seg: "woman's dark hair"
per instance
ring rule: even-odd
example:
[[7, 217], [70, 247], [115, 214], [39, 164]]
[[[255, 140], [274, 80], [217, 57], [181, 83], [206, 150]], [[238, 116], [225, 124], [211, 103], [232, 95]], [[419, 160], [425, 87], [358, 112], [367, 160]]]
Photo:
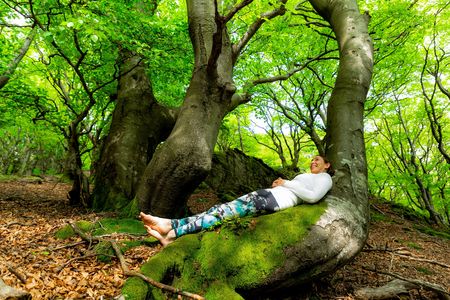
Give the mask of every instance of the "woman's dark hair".
[[329, 160], [325, 155], [316, 155], [320, 157], [324, 160], [324, 162], [329, 164], [330, 165], [328, 169], [327, 168], [327, 173], [331, 176], [333, 176], [335, 172], [330, 161]]

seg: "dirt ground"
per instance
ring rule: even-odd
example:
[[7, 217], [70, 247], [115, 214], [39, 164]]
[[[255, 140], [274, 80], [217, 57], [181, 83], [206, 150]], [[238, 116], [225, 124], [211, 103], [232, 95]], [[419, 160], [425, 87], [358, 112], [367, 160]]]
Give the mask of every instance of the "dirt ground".
[[[112, 299], [120, 295], [120, 289], [126, 279], [117, 260], [113, 259], [112, 263], [101, 263], [90, 253], [85, 251], [86, 247], [79, 238], [74, 238], [70, 241], [57, 240], [54, 236], [55, 232], [70, 221], [84, 220], [95, 221], [105, 216], [68, 206], [67, 196], [70, 186], [56, 182], [43, 182], [15, 181], [13, 182], [0, 182], [0, 278], [8, 285], [28, 292], [36, 299]], [[388, 205], [377, 204], [376, 209], [383, 220], [371, 221], [370, 233], [365, 250], [358, 255], [355, 260], [335, 273], [313, 284], [309, 299], [355, 299], [355, 291], [360, 288], [381, 286], [394, 278], [380, 273], [392, 273], [403, 277], [440, 285], [448, 292], [450, 288], [450, 241], [419, 232], [414, 226], [415, 222], [406, 220], [393, 213]], [[159, 246], [152, 247], [140, 246], [125, 253], [126, 262], [137, 270], [146, 260], [160, 250]], [[191, 200], [193, 212], [206, 209], [216, 200], [212, 194], [196, 194]], [[404, 299], [439, 299], [437, 293], [421, 288], [410, 291]]]

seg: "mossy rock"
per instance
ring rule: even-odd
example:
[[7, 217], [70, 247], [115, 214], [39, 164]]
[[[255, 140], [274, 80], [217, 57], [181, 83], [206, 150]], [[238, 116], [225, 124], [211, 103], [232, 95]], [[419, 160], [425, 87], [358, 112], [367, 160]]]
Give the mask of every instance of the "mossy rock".
[[[278, 268], [283, 265], [285, 258], [284, 252], [286, 248], [302, 240], [324, 212], [327, 206], [324, 201], [319, 204], [311, 205], [302, 205], [272, 214], [246, 218], [242, 219], [242, 224], [248, 224], [247, 228], [240, 228], [236, 229], [236, 225], [230, 226], [226, 223], [214, 231], [209, 231], [183, 236], [150, 259], [141, 269], [144, 274], [158, 281], [170, 284], [183, 290], [203, 295], [208, 299], [243, 299], [241, 295], [236, 291], [249, 289], [263, 283]], [[149, 291], [154, 299], [164, 299], [164, 296], [159, 289], [149, 287]], [[144, 298], [137, 298], [127, 287], [127, 299], [146, 299]], [[147, 294], [140, 290], [139, 294]]]

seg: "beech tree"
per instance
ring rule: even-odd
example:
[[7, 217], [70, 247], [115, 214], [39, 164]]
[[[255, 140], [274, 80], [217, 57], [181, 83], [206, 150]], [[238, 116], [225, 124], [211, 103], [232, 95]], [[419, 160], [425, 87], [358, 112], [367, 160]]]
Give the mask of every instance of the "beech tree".
[[136, 196], [140, 210], [154, 213], [163, 216], [176, 216], [185, 211], [185, 205], [188, 197], [194, 190], [206, 177], [211, 167], [212, 155], [221, 123], [224, 116], [238, 105], [248, 100], [236, 94], [236, 87], [233, 81], [233, 68], [244, 48], [262, 25], [268, 20], [284, 14], [286, 10], [285, 6], [286, 0], [279, 1], [273, 7], [256, 18], [238, 42], [232, 44], [227, 25], [239, 11], [249, 5], [253, 1], [244, 1], [228, 9], [221, 15], [216, 1], [202, 0], [204, 1], [187, 1], [187, 10], [190, 36], [194, 53], [194, 67], [191, 80], [173, 130], [165, 142], [158, 148], [143, 175]]
[[[373, 62], [373, 46], [367, 30], [369, 15], [360, 13], [356, 1], [348, 0], [336, 1], [310, 0], [312, 7], [331, 27], [339, 48], [339, 65], [335, 82], [328, 102], [327, 117], [326, 153], [336, 170], [333, 187], [322, 205], [327, 207], [303, 237], [274, 255], [283, 257], [281, 265], [269, 271], [252, 270], [261, 281], [238, 282], [239, 290], [213, 279], [213, 273], [230, 271], [217, 278], [228, 276], [235, 278], [235, 273], [246, 271], [226, 268], [237, 260], [239, 245], [225, 245], [227, 238], [218, 233], [211, 234], [205, 233], [200, 237], [184, 236], [166, 248], [142, 269], [163, 278], [176, 268], [174, 260], [181, 255], [191, 256], [193, 251], [201, 253], [198, 265], [192, 268], [183, 268], [178, 276], [196, 277], [198, 272], [210, 279], [213, 287], [236, 297], [243, 296], [251, 298], [262, 294], [266, 295], [304, 283], [328, 273], [345, 264], [360, 252], [366, 241], [368, 230], [368, 207], [367, 172], [364, 137], [364, 103], [370, 86]], [[191, 35], [194, 46], [204, 45], [196, 49], [196, 69], [186, 99], [171, 135], [157, 151], [144, 176], [152, 175], [153, 170], [168, 166], [167, 174], [163, 172], [158, 173], [165, 185], [175, 188], [174, 198], [185, 194], [180, 188], [186, 188], [201, 179], [200, 175], [208, 170], [210, 162], [210, 141], [216, 138], [218, 118], [222, 117], [225, 109], [233, 108], [233, 100], [240, 100], [228, 94], [234, 92], [230, 80], [231, 64], [220, 65], [230, 60], [233, 47], [229, 47], [221, 19], [213, 2], [204, 3], [187, 1]], [[144, 182], [156, 195], [150, 206], [151, 210], [159, 214], [169, 214], [173, 218], [174, 204], [184, 205], [181, 200], [167, 197], [156, 199], [165, 194], [162, 184], [155, 186], [156, 178], [149, 176]], [[268, 220], [276, 220], [278, 214], [290, 214], [294, 209], [261, 217], [255, 226], [246, 230], [264, 231], [269, 237], [278, 230], [272, 226], [267, 229]], [[259, 253], [249, 259], [244, 265], [275, 259]], [[250, 243], [272, 243], [270, 239], [262, 241], [250, 241]], [[249, 3], [244, 1], [231, 10]], [[177, 265], [187, 261], [182, 257]], [[147, 204], [140, 198], [141, 207]], [[212, 265], [220, 269], [207, 269]], [[200, 21], [210, 20], [206, 25]], [[175, 173], [174, 179], [168, 175]], [[199, 123], [199, 114], [203, 122]], [[153, 260], [158, 266], [152, 266]], [[185, 133], [185, 126], [190, 132]], [[204, 32], [205, 27], [211, 30]], [[211, 66], [210, 62], [218, 63]], [[243, 247], [252, 247], [247, 244]]]

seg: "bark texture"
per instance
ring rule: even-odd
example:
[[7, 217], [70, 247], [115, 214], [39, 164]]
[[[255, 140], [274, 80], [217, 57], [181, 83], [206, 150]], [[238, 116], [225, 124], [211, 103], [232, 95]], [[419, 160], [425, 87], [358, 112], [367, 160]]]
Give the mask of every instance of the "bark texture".
[[226, 30], [216, 14], [214, 1], [206, 0], [187, 0], [189, 29], [195, 57], [193, 75], [178, 117], [173, 130], [167, 140], [159, 147], [145, 171], [136, 195], [140, 210], [166, 217], [180, 216], [184, 212], [187, 198], [193, 191], [206, 177], [210, 169], [213, 151], [222, 119], [229, 110], [232, 96], [235, 90], [232, 80], [232, 68], [233, 64], [231, 46]]
[[82, 167], [82, 163], [79, 140], [79, 134], [77, 126], [77, 122], [72, 122], [69, 127], [68, 133], [66, 136], [67, 144], [67, 148], [65, 165], [65, 169], [64, 173], [69, 177], [72, 182], [72, 187], [68, 194], [69, 204], [72, 206], [81, 206], [88, 207], [90, 206], [89, 183], [86, 176], [83, 174]]
[[243, 295], [257, 297], [263, 291], [269, 293], [298, 285], [331, 272], [344, 265], [360, 252], [367, 238], [369, 217], [367, 175], [363, 126], [363, 116], [364, 104], [371, 80], [373, 61], [373, 47], [367, 29], [369, 19], [367, 15], [360, 14], [356, 1], [352, 0], [334, 1], [311, 0], [310, 2], [318, 13], [331, 24], [339, 45], [340, 59], [338, 74], [328, 107], [327, 124], [327, 143], [326, 154], [331, 161], [336, 172], [333, 178], [333, 188], [325, 200], [328, 205], [326, 211], [312, 228], [309, 235], [303, 240], [285, 250], [286, 262], [259, 285], [240, 291]]
[[139, 181], [158, 144], [167, 137], [175, 122], [175, 112], [158, 104], [155, 99], [150, 80], [147, 75], [141, 57], [125, 50], [121, 50], [121, 57], [122, 63], [120, 67], [123, 76], [119, 79], [118, 96], [109, 133], [101, 150], [100, 158], [95, 171], [95, 187], [93, 193], [93, 208], [101, 210], [111, 210], [118, 211], [125, 206], [134, 198]]
[[[183, 287], [189, 287], [189, 283], [200, 277], [201, 283], [192, 283], [192, 289], [203, 289], [206, 298], [220, 299], [218, 295], [228, 299], [280, 299], [280, 294], [312, 280], [332, 272], [344, 265], [357, 255], [365, 243], [368, 232], [368, 199], [367, 174], [363, 127], [363, 116], [364, 104], [371, 80], [373, 61], [373, 46], [367, 31], [368, 16], [360, 14], [356, 0], [309, 0], [314, 8], [332, 26], [339, 44], [340, 62], [336, 82], [328, 105], [326, 152], [336, 172], [333, 178], [333, 187], [323, 203], [312, 205], [303, 205], [272, 214], [255, 217], [249, 222], [250, 226], [231, 230], [224, 225], [217, 231], [183, 236], [167, 247], [142, 267], [142, 271], [158, 279], [180, 276], [176, 282], [184, 282]], [[172, 134], [185, 134], [182, 128], [177, 127]]]

